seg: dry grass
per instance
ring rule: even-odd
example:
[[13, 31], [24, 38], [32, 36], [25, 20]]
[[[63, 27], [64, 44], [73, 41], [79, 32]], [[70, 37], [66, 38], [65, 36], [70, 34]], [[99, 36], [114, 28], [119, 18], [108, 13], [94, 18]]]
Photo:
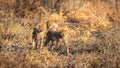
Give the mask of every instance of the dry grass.
[[[74, 2], [71, 0], [61, 1], [63, 0], [49, 0], [49, 2], [46, 2], [46, 0], [33, 0], [27, 1], [21, 0], [17, 3], [18, 0], [6, 1], [1, 0], [0, 3], [0, 46], [2, 47], [0, 50], [0, 68], [120, 68], [120, 26], [120, 10], [119, 12], [120, 7], [119, 6], [120, 2], [118, 0], [118, 6], [116, 11], [115, 1], [113, 0], [108, 0], [110, 1], [104, 0], [97, 0], [99, 1], [93, 0], [89, 1], [89, 0], [84, 1], [76, 0]], [[45, 25], [46, 21], [47, 21], [50, 20], [56, 23], [61, 27], [57, 28], [60, 30], [68, 29], [65, 31], [68, 31], [70, 36], [69, 42], [70, 46], [69, 45], [70, 52], [73, 56], [66, 55], [66, 51], [64, 47], [64, 46], [55, 47], [54, 51], [52, 52], [48, 50], [49, 47], [44, 46], [42, 50], [33, 50], [31, 49], [32, 45], [31, 42], [32, 32], [34, 27], [38, 27], [41, 24]], [[60, 25], [64, 25], [67, 27], [65, 28], [64, 28]], [[41, 27], [44, 31], [44, 26], [41, 25]]]

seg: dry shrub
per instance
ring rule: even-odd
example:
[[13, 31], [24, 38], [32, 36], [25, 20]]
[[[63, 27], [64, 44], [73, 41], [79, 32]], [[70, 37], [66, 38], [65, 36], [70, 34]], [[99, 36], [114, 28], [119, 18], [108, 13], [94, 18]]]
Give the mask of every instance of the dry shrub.
[[97, 61], [101, 63], [96, 63], [98, 64], [102, 66], [100, 67], [108, 67], [119, 68], [120, 61], [119, 63], [120, 59], [120, 57], [119, 56], [120, 50], [118, 49], [120, 49], [119, 45], [120, 39], [119, 41], [120, 37], [118, 37], [120, 32], [120, 31], [118, 27], [115, 27], [113, 28], [108, 31], [103, 32], [100, 37], [99, 40], [96, 41], [100, 43], [98, 44], [100, 47], [101, 52], [100, 52], [99, 56], [96, 61], [95, 61], [93, 62], [97, 62]]
[[46, 67], [52, 64], [55, 64], [60, 61], [58, 59], [56, 56], [58, 55], [55, 53], [50, 53], [48, 50], [44, 49], [41, 51], [39, 51], [35, 52], [37, 51], [32, 51], [28, 52], [27, 56], [26, 56], [30, 63], [31, 62], [33, 64], [38, 64], [38, 66], [44, 66], [42, 67], [46, 66]]
[[[120, 15], [111, 4], [107, 3], [107, 0], [101, 0], [102, 2], [94, 0], [88, 1], [90, 0], [74, 0], [76, 1], [70, 0], [64, 0], [66, 1], [59, 4], [58, 0], [49, 0], [49, 2], [46, 0], [19, 0], [18, 4], [16, 6], [15, 0], [12, 0], [11, 2], [7, 0], [5, 1], [1, 0], [0, 3], [4, 3], [0, 5], [6, 5], [8, 1], [8, 4], [12, 4], [13, 1], [15, 8], [11, 8], [15, 10], [9, 10], [8, 8], [6, 9], [10, 11], [2, 10], [0, 10], [0, 47], [2, 44], [2, 49], [0, 49], [0, 67], [7, 67], [11, 68], [16, 67], [25, 68], [23, 67], [30, 68], [48, 68], [46, 67], [55, 68], [53, 67], [59, 68], [59, 67], [63, 68], [70, 67], [75, 68], [73, 67], [80, 68], [119, 68], [120, 66], [120, 60], [119, 56], [120, 50], [120, 38], [119, 31], [120, 33], [119, 25], [120, 27], [119, 21]], [[77, 35], [76, 37], [70, 36], [70, 40], [74, 38], [74, 42], [73, 40], [69, 42], [70, 46], [69, 45], [71, 55], [73, 56], [67, 56], [63, 54], [61, 54], [62, 48], [61, 46], [60, 52], [51, 52], [44, 48], [47, 48], [45, 47], [44, 46], [43, 50], [32, 50], [29, 48], [31, 45], [31, 40], [32, 28], [37, 26], [40, 23], [44, 25], [47, 20], [51, 20], [60, 24], [64, 25], [66, 20], [66, 22], [71, 25], [64, 28], [65, 27], [60, 26], [59, 30], [66, 30], [65, 34], [69, 34], [66, 32], [68, 31], [70, 35]], [[6, 49], [8, 44], [9, 45], [10, 45], [12, 49], [10, 50], [5, 50], [3, 49], [6, 44]], [[58, 6], [59, 9], [56, 9], [55, 5], [59, 5]], [[7, 7], [0, 7], [5, 9]], [[76, 25], [74, 27], [74, 24], [78, 24]], [[69, 28], [68, 29], [69, 26], [73, 26]], [[23, 19], [19, 18], [18, 17], [23, 17], [21, 18]], [[110, 0], [111, 2], [112, 4], [112, 0]]]
[[40, 7], [44, 8], [48, 13], [56, 12], [59, 13], [60, 12], [61, 4], [64, 2], [61, 0], [48, 0], [50, 1], [42, 0], [36, 0], [26, 1], [22, 0], [20, 1], [17, 0], [16, 4], [17, 3], [14, 10], [15, 10], [15, 15], [17, 15], [19, 17], [27, 17], [25, 16], [29, 17], [29, 15], [35, 18], [38, 18], [36, 17], [37, 15], [39, 19], [39, 16], [38, 15], [42, 16], [43, 14], [44, 16], [44, 12], [42, 11], [41, 11]]
[[0, 33], [1, 37], [0, 35], [1, 40], [1, 44], [6, 45], [10, 45], [8, 44], [13, 45], [24, 45], [30, 42], [31, 42], [31, 36], [30, 38], [31, 34], [30, 35], [31, 32], [29, 28], [27, 29], [28, 28], [25, 29], [22, 25], [18, 23], [14, 23], [13, 21], [7, 21], [9, 22], [0, 23], [0, 27], [1, 25], [0, 29]]
[[111, 7], [107, 4], [106, 6], [106, 4], [102, 2], [97, 2], [98, 1], [94, 2], [87, 2], [76, 11], [75, 10], [71, 10], [71, 12], [69, 12], [67, 16], [67, 20], [71, 23], [74, 23], [72, 24], [76, 23], [80, 31], [83, 32], [80, 37], [82, 40], [86, 40], [89, 39], [92, 34], [90, 33], [95, 32], [101, 32], [110, 28], [111, 28], [111, 22], [108, 18], [108, 14], [112, 12], [109, 7]]
[[14, 8], [16, 4], [16, 0], [0, 0], [0, 7], [1, 5], [0, 9], [4, 10], [2, 9], [6, 10], [9, 10]]
[[[91, 27], [87, 27], [90, 29], [92, 28], [96, 30], [96, 29], [101, 27], [102, 28], [108, 28], [110, 23], [111, 22], [107, 19], [107, 15], [108, 11], [105, 10], [109, 10], [107, 6], [103, 3], [99, 3], [98, 5], [98, 3], [94, 4], [92, 2], [88, 2], [85, 4], [77, 11], [76, 12], [74, 15], [70, 15], [70, 17], [68, 15], [68, 20], [69, 18], [71, 19], [72, 18], [76, 20], [80, 23], [82, 24], [80, 25], [84, 24], [83, 25], [87, 24]], [[100, 30], [102, 30], [101, 28]]]

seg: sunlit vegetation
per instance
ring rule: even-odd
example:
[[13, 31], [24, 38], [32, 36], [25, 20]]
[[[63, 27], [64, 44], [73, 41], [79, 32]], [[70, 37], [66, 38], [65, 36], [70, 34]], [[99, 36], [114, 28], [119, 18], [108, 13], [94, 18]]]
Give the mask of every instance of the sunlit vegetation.
[[[120, 1], [118, 0], [0, 0], [0, 68], [120, 68]], [[66, 53], [66, 48], [61, 40], [58, 42], [59, 46], [53, 44], [53, 49], [51, 50], [50, 43], [46, 46], [45, 47], [43, 43], [43, 48], [34, 50], [32, 48], [32, 33], [34, 28], [37, 28], [42, 30], [43, 32], [38, 34], [41, 37], [46, 37], [46, 34], [48, 30], [60, 32], [63, 37], [65, 37], [64, 41], [69, 41], [66, 44], [69, 49], [70, 56]], [[46, 23], [47, 25], [48, 23], [49, 29], [47, 29]]]

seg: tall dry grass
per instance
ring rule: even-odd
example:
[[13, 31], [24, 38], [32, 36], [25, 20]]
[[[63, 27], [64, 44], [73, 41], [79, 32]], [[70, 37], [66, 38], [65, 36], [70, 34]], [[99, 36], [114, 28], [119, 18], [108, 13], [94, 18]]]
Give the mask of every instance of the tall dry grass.
[[[27, 68], [43, 68], [47, 67], [54, 68], [64, 68], [68, 67], [77, 68], [119, 68], [120, 66], [120, 59], [119, 55], [120, 51], [120, 26], [119, 21], [120, 16], [119, 11], [120, 8], [118, 5], [117, 9], [118, 11], [116, 11], [116, 0], [86, 0], [74, 0], [76, 1], [70, 0], [20, 0], [0, 0], [0, 46], [2, 47], [0, 50], [0, 67], [3, 68], [9, 67], [10, 68], [15, 68], [13, 67], [20, 68], [18, 67]], [[70, 40], [70, 44], [69, 48], [72, 55], [73, 56], [67, 56], [65, 53], [65, 48], [62, 46], [56, 49], [52, 52], [48, 50], [48, 47], [44, 47], [43, 50], [32, 50], [31, 47], [31, 35], [34, 27], [38, 27], [36, 26], [41, 23], [43, 24], [48, 20], [52, 20], [52, 21], [60, 23], [65, 24], [67, 23], [70, 28], [76, 32], [75, 36], [71, 37]], [[117, 6], [120, 2], [118, 0], [117, 2]], [[71, 39], [75, 39], [73, 40], [71, 42]]]

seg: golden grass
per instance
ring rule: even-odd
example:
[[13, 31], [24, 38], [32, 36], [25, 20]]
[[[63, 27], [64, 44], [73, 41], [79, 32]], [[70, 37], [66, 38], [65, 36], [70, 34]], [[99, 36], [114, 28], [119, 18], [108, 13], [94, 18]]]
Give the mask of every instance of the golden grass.
[[[119, 22], [120, 15], [110, 3], [109, 5], [109, 1], [99, 1], [94, 0], [88, 1], [83, 1], [77, 0], [74, 2], [71, 0], [67, 1], [63, 1], [59, 7], [59, 10], [52, 6], [56, 3], [55, 1], [57, 0], [50, 0], [50, 2], [45, 4], [41, 4], [45, 0], [39, 0], [39, 2], [37, 1], [32, 5], [33, 7], [30, 6], [33, 0], [26, 2], [26, 5], [18, 4], [20, 5], [16, 4], [19, 6], [17, 11], [13, 8], [5, 9], [7, 7], [3, 5], [8, 3], [9, 5], [8, 6], [13, 3], [17, 0], [7, 1], [0, 0], [1, 3], [6, 3], [1, 5], [3, 6], [1, 7], [0, 8], [0, 46], [3, 46], [0, 50], [0, 67], [3, 68], [9, 67], [10, 68], [16, 67], [17, 68], [47, 68], [65, 68], [69, 67], [82, 68], [110, 68], [108, 67], [119, 68], [120, 66], [120, 59], [119, 54], [120, 46], [120, 30], [119, 26], [120, 26]], [[39, 26], [42, 30], [46, 30], [46, 21], [48, 21], [49, 20], [53, 22], [51, 25], [55, 23], [59, 24], [59, 28], [57, 28], [59, 31], [63, 30], [64, 31], [64, 35], [71, 35], [69, 39], [70, 40], [69, 44], [70, 52], [73, 55], [71, 56], [66, 55], [65, 49], [63, 46], [59, 46], [56, 50], [52, 52], [48, 50], [50, 46], [46, 47], [42, 47], [44, 48], [41, 50], [32, 50], [31, 47], [32, 47], [31, 40], [33, 28]], [[25, 2], [21, 0], [21, 4]], [[112, 3], [113, 0], [110, 1]], [[22, 7], [24, 6], [25, 8]]]

